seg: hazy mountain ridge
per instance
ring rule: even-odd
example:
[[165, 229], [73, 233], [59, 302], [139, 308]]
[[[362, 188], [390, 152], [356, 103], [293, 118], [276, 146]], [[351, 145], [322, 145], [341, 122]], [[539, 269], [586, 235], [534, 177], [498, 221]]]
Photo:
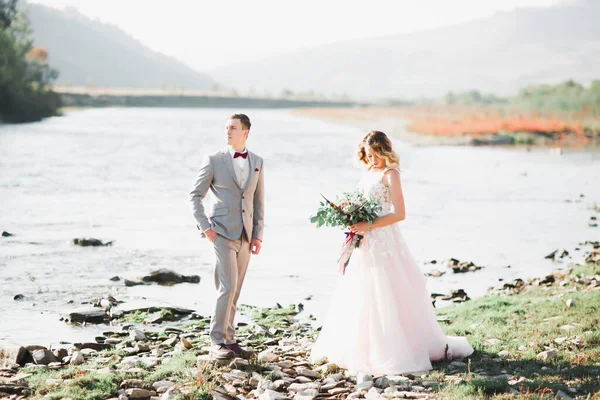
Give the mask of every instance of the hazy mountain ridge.
[[49, 63], [60, 72], [58, 83], [72, 85], [141, 88], [180, 87], [199, 90], [207, 89], [215, 83], [208, 75], [193, 70], [175, 59], [150, 50], [116, 26], [89, 19], [73, 8], [59, 10], [38, 4], [26, 3], [25, 10], [32, 24], [34, 44], [46, 48], [49, 53]]
[[283, 88], [298, 92], [312, 90], [326, 94], [345, 93], [358, 98], [439, 96], [449, 91], [461, 91], [473, 89], [505, 95], [513, 93], [525, 85], [540, 83], [555, 83], [569, 79], [587, 82], [600, 76], [600, 25], [596, 22], [600, 16], [600, 2], [587, 1], [547, 8], [522, 8], [461, 24], [430, 30], [405, 34], [340, 42], [269, 58], [260, 62], [229, 66], [210, 71], [212, 76], [242, 91], [267, 91], [277, 95]]

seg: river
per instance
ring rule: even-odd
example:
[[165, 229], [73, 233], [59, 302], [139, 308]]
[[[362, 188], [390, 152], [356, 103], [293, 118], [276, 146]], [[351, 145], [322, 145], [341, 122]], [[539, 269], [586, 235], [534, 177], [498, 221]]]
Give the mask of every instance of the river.
[[[88, 340], [107, 327], [72, 327], [59, 320], [61, 313], [80, 307], [82, 302], [108, 294], [126, 302], [123, 306], [167, 305], [193, 308], [209, 316], [213, 297], [212, 270], [214, 259], [211, 244], [200, 238], [189, 209], [188, 194], [203, 155], [225, 147], [223, 128], [226, 109], [105, 108], [76, 111], [38, 123], [0, 126], [0, 230], [15, 234], [0, 239], [0, 343], [41, 344], [61, 340]], [[468, 275], [447, 273], [440, 278], [427, 278], [430, 291], [441, 292], [463, 287], [472, 298], [483, 295], [488, 287], [507, 279], [539, 276], [579, 259], [583, 250], [573, 251], [579, 242], [599, 239], [600, 229], [588, 226], [595, 202], [600, 202], [600, 152], [566, 149], [561, 156], [547, 149], [468, 147], [464, 146], [415, 146], [395, 140], [394, 145], [400, 156], [407, 219], [401, 223], [405, 239], [424, 271], [434, 267], [427, 261], [459, 258], [486, 267]], [[259, 109], [248, 111], [253, 124], [247, 148], [265, 158], [266, 196], [266, 220], [263, 253], [252, 258], [240, 302], [261, 306], [303, 302], [309, 312], [322, 319], [336, 276], [335, 264], [342, 236], [341, 231], [329, 228], [316, 229], [308, 220], [319, 204], [321, 193], [331, 197], [354, 186], [362, 173], [355, 163], [355, 148], [366, 132], [344, 125], [297, 116], [292, 111]], [[169, 268], [185, 275], [200, 274], [201, 284], [125, 287], [123, 283], [108, 280], [115, 275], [132, 280], [157, 268]], [[71, 244], [73, 238], [86, 236], [114, 242], [112, 247], [84, 248]], [[543, 258], [557, 248], [567, 248], [574, 257], [557, 264]], [[25, 295], [25, 300], [13, 301], [16, 294]]]

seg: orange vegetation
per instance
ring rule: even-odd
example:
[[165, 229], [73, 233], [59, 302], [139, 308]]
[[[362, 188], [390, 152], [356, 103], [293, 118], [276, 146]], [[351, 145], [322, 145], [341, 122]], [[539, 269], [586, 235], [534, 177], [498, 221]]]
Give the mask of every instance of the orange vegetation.
[[569, 133], [582, 135], [586, 132], [579, 122], [562, 119], [556, 116], [544, 115], [494, 107], [467, 107], [445, 106], [421, 106], [419, 107], [404, 107], [398, 109], [400, 116], [411, 122], [406, 128], [410, 131], [429, 134], [453, 136], [504, 133], [546, 133], [550, 134]]
[[34, 61], [42, 64], [46, 64], [48, 60], [48, 54], [47, 50], [41, 47], [35, 47], [28, 51], [26, 55], [26, 60], [30, 62]]
[[600, 117], [591, 114], [587, 115], [578, 114], [564, 117], [520, 110], [514, 107], [502, 106], [469, 106], [447, 105], [415, 105], [414, 106], [374, 107], [327, 109], [328, 108], [299, 110], [300, 114], [322, 118], [353, 121], [402, 120], [407, 121], [406, 130], [411, 132], [450, 137], [466, 135], [476, 136], [502, 133], [509, 134], [517, 133], [532, 134], [541, 134], [560, 141], [567, 136], [572, 140], [585, 142], [599, 134], [584, 127], [583, 120], [590, 126], [600, 126]]

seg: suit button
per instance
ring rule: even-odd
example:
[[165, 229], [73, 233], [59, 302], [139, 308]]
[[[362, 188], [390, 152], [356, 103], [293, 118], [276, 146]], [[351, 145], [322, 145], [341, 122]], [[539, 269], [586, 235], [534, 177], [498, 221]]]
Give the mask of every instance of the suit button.
[[242, 195], [242, 199], [245, 199], [244, 195], [243, 197]]
[[245, 210], [242, 210], [243, 213], [245, 213]]

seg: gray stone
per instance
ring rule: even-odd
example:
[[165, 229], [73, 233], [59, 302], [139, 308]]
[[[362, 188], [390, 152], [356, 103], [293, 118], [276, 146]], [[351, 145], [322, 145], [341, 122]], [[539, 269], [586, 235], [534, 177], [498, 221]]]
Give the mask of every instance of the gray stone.
[[148, 384], [144, 381], [140, 379], [127, 379], [123, 381], [122, 381], [120, 385], [121, 390], [122, 389], [137, 388], [144, 388], [144, 389], [148, 387]]
[[100, 309], [93, 307], [88, 307], [86, 308], [81, 308], [70, 312], [63, 315], [66, 321], [70, 323], [102, 323], [109, 319], [108, 315], [106, 314], [105, 310]]
[[98, 352], [98, 351], [93, 349], [87, 348], [80, 350], [81, 354], [85, 356], [88, 356], [99, 353]]
[[145, 367], [150, 368], [152, 368], [158, 365], [159, 361], [156, 357], [143, 357], [139, 360]]
[[298, 371], [299, 374], [306, 377], [316, 379], [320, 379], [322, 375], [317, 372], [309, 369], [301, 367]]
[[53, 352], [54, 355], [58, 360], [62, 360], [64, 357], [68, 356], [68, 352], [66, 349], [62, 348], [57, 348], [59, 349], [54, 349]]
[[176, 345], [178, 341], [176, 337], [165, 340], [160, 344], [167, 347], [172, 347]]
[[0, 368], [9, 368], [13, 365], [17, 364], [19, 365], [23, 365], [30, 360], [31, 356], [25, 347], [19, 346], [12, 346], [0, 345]]
[[278, 379], [271, 385], [270, 389], [277, 391], [283, 391], [287, 389], [290, 386], [291, 382], [282, 379]]
[[337, 374], [332, 374], [327, 377], [326, 379], [329, 380], [336, 381], [336, 382], [344, 379], [344, 376], [340, 373], [335, 373]]
[[365, 390], [370, 390], [374, 385], [373, 381], [366, 381], [356, 385], [355, 388], [356, 391]]
[[341, 388], [335, 388], [328, 390], [329, 391], [327, 392], [333, 396], [340, 395], [338, 394], [350, 393], [351, 390], [348, 388], [343, 387], [345, 388], [339, 387]]
[[337, 382], [327, 383], [321, 387], [321, 390], [325, 391], [329, 391], [339, 386], [344, 385], [344, 383], [343, 381], [339, 381]]
[[173, 284], [186, 282], [191, 283], [199, 283], [201, 278], [197, 275], [185, 276], [168, 269], [160, 269], [150, 273], [150, 274], [141, 278], [142, 282], [154, 282], [163, 285], [169, 285]]
[[378, 378], [375, 382], [375, 386], [383, 389], [390, 386], [390, 380], [386, 377], [380, 377], [382, 378]]
[[373, 380], [373, 376], [368, 374], [365, 374], [361, 372], [359, 372], [356, 377], [356, 383], [359, 384], [369, 381], [371, 381]]
[[34, 350], [30, 352], [33, 359], [36, 364], [41, 365], [47, 365], [50, 363], [54, 362], [58, 362], [58, 360], [51, 351], [50, 351], [46, 349], [41, 349], [37, 350]]
[[491, 346], [496, 345], [501, 343], [502, 341], [496, 338], [487, 338], [489, 339], [484, 339], [483, 344], [487, 346], [487, 345]]
[[135, 353], [148, 352], [150, 351], [150, 349], [149, 345], [141, 343], [137, 343], [135, 347], [134, 348]]
[[266, 389], [259, 397], [260, 400], [283, 400], [288, 398], [287, 396], [281, 393], [268, 389]]
[[300, 392], [312, 389], [320, 390], [321, 388], [321, 384], [317, 382], [312, 382], [310, 383], [301, 384], [299, 383], [293, 383], [289, 385], [288, 390], [290, 392]]
[[122, 359], [120, 364], [122, 365], [126, 365], [133, 366], [139, 363], [140, 361], [140, 357], [136, 356], [128, 356], [130, 357], [125, 357]]
[[222, 377], [228, 381], [241, 380], [249, 379], [250, 378], [250, 374], [246, 372], [239, 370], [234, 369], [227, 373], [223, 373]]
[[148, 390], [144, 389], [136, 388], [130, 388], [132, 389], [127, 389], [125, 392], [130, 399], [144, 399], [149, 398], [152, 396], [152, 392]]
[[566, 304], [567, 308], [570, 308], [575, 307], [576, 304], [574, 300], [570, 299], [568, 299], [565, 304]]
[[71, 241], [74, 245], [78, 245], [83, 247], [92, 246], [108, 246], [112, 245], [113, 242], [111, 241], [104, 243], [100, 240], [95, 238], [75, 238]]
[[161, 400], [170, 400], [174, 398], [175, 387], [170, 387], [164, 392], [160, 399]]
[[295, 396], [294, 397], [295, 400], [314, 400], [319, 394], [319, 390], [313, 389], [308, 389], [306, 390], [301, 392], [297, 392]]
[[185, 338], [181, 338], [180, 340], [180, 344], [183, 348], [187, 349], [191, 349], [194, 348], [194, 345]]
[[449, 364], [450, 365], [456, 368], [467, 368], [468, 365], [466, 363], [459, 361], [454, 361]]
[[151, 355], [155, 357], [161, 357], [165, 354], [164, 350], [163, 350], [159, 348], [156, 348], [152, 350]]
[[158, 390], [165, 387], [168, 388], [175, 386], [175, 382], [167, 381], [157, 381], [159, 382], [155, 382], [151, 385], [154, 390]]
[[392, 376], [390, 375], [385, 377], [395, 385], [400, 385], [405, 384], [411, 381], [410, 378], [404, 376], [398, 375], [396, 375]]
[[379, 400], [381, 397], [379, 393], [371, 391], [370, 391], [365, 394], [365, 399], [370, 400]]
[[137, 341], [141, 341], [146, 340], [146, 335], [145, 333], [141, 331], [136, 329], [131, 331], [129, 336], [131, 340]]
[[560, 390], [556, 393], [556, 398], [564, 400], [572, 400], [572, 398], [564, 392]]
[[80, 351], [74, 351], [72, 355], [70, 360], [70, 364], [73, 365], [79, 365], [85, 362], [85, 359], [83, 355]]
[[[258, 354], [258, 359], [260, 362], [267, 363], [271, 363], [276, 362], [279, 358], [278, 356], [267, 350], [263, 351]], [[289, 366], [282, 366], [282, 368], [290, 368], [291, 366], [291, 362]]]
[[551, 350], [544, 351], [540, 353], [536, 356], [536, 359], [540, 361], [546, 361], [551, 360], [556, 358], [559, 352], [555, 349], [549, 349]]
[[296, 378], [296, 382], [299, 383], [308, 383], [313, 381], [313, 379], [303, 376], [297, 376]]
[[143, 282], [137, 281], [133, 281], [128, 279], [124, 279], [124, 282], [125, 286], [130, 287], [141, 285], [145, 285], [145, 283]]
[[394, 395], [398, 390], [395, 386], [390, 386], [386, 388], [385, 387], [384, 394], [387, 396], [393, 397]]

